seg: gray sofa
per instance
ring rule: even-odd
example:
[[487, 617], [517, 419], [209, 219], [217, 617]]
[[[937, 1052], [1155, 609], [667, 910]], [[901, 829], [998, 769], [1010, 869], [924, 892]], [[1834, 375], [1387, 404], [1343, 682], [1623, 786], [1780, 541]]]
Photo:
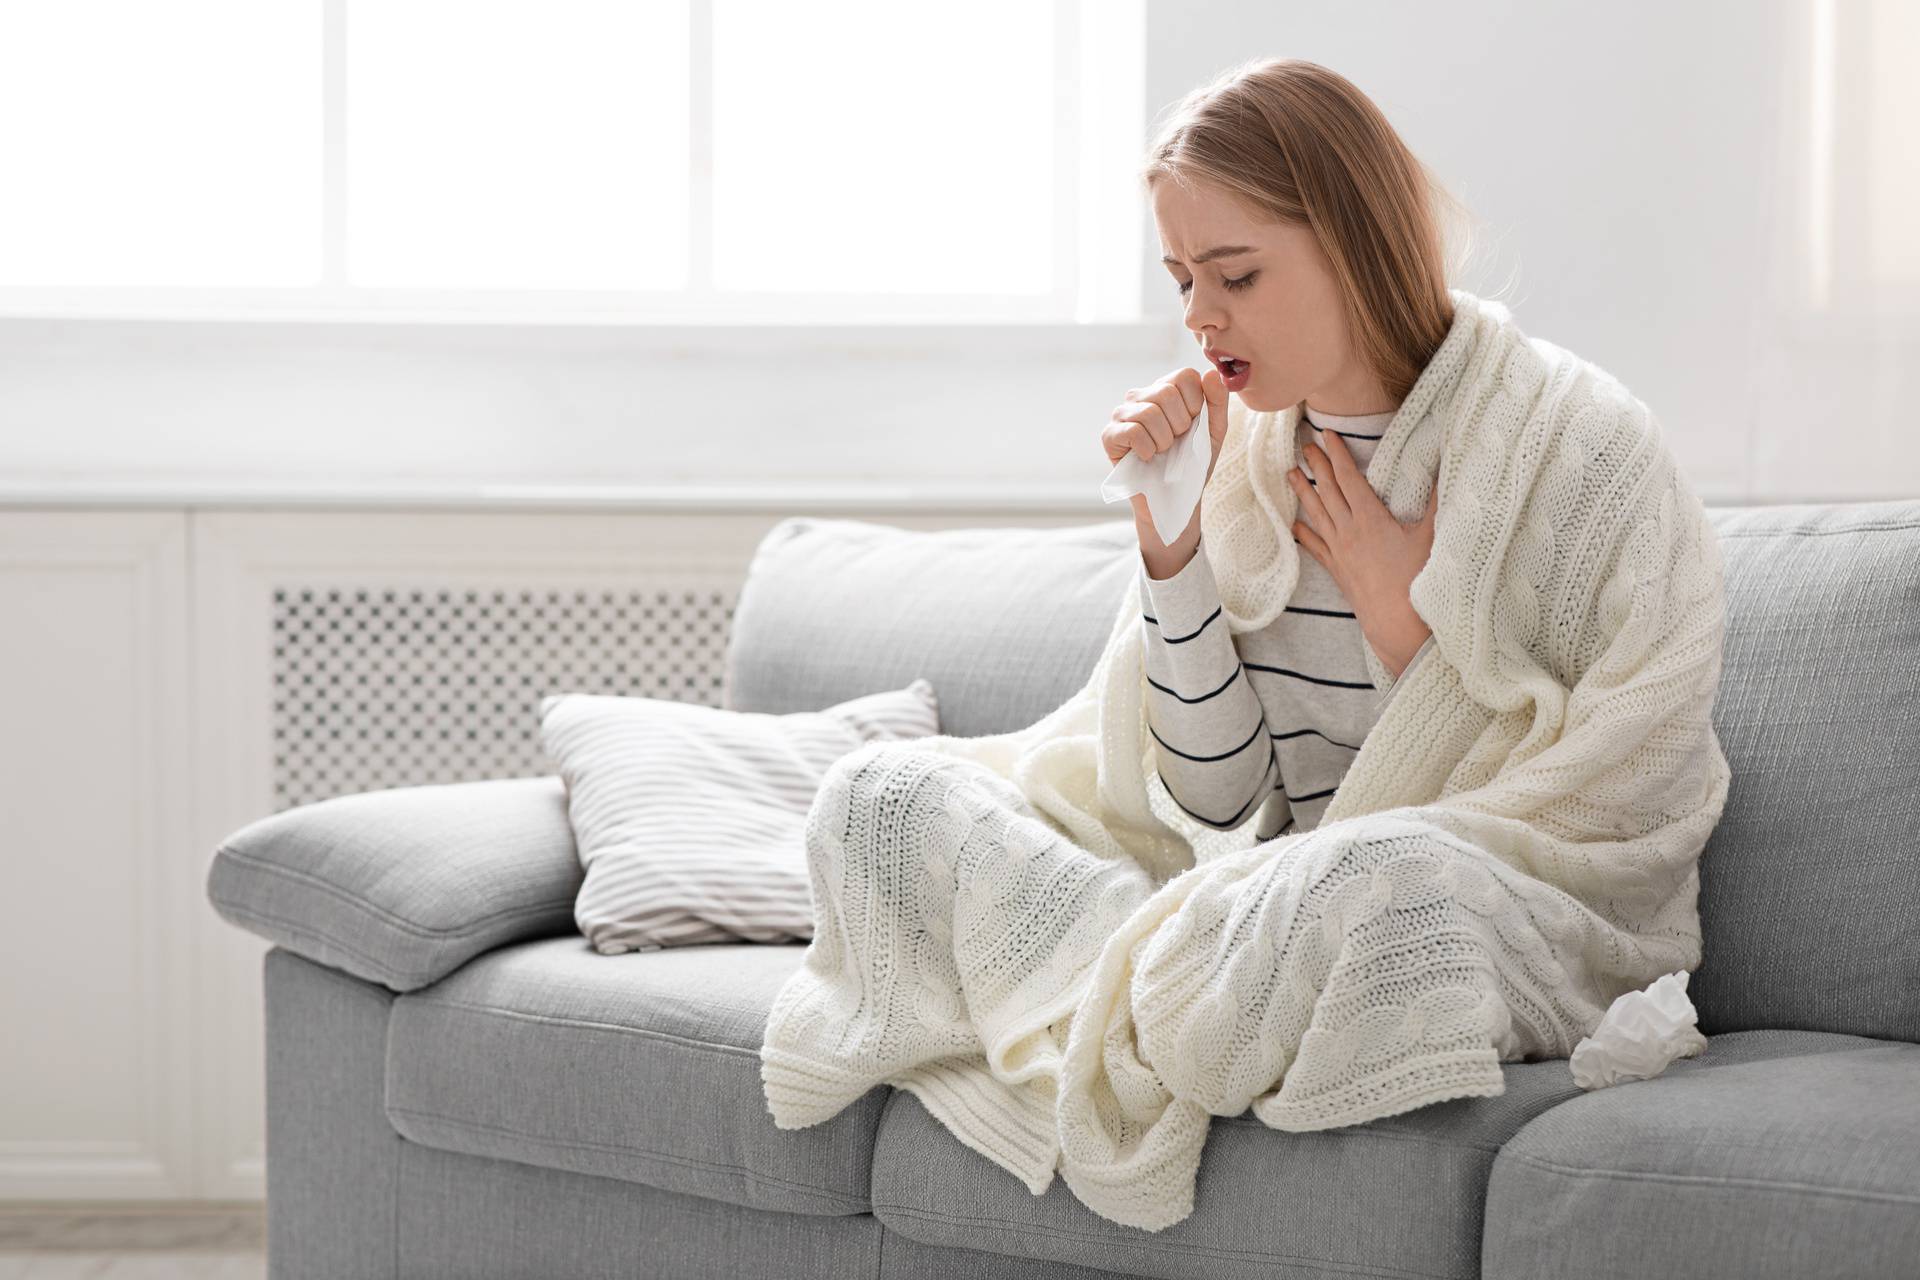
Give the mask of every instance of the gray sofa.
[[[235, 832], [213, 856], [206, 889], [223, 917], [265, 937], [268, 1240], [273, 1277], [1096, 1277], [1920, 1277], [1920, 501], [1712, 509], [1726, 555], [1729, 619], [1716, 720], [1734, 773], [1727, 808], [1701, 862], [1704, 958], [1689, 987], [1710, 1047], [1654, 1079], [1583, 1092], [1563, 1060], [1508, 1064], [1502, 1096], [1452, 1100], [1355, 1127], [1297, 1135], [1267, 1129], [1250, 1114], [1214, 1120], [1190, 1218], [1158, 1234], [1118, 1226], [1081, 1207], [1060, 1179], [1040, 1198], [946, 1133], [910, 1094], [880, 1086], [829, 1123], [778, 1131], [763, 1107], [757, 1052], [769, 1004], [803, 947], [729, 944], [602, 957], [575, 931], [571, 907], [581, 878], [557, 776], [407, 788], [337, 798], [278, 813]], [[1130, 521], [1067, 528], [909, 531], [864, 521], [794, 517], [775, 526], [756, 551], [728, 642], [727, 706], [753, 711], [809, 710], [926, 675], [940, 693], [944, 731], [972, 735], [1027, 725], [1082, 685], [1137, 560]]]

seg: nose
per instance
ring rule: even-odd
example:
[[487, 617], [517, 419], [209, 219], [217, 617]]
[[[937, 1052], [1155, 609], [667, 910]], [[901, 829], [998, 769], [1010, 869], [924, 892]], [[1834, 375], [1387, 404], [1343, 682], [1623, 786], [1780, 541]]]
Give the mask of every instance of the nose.
[[1221, 326], [1217, 309], [1210, 303], [1202, 303], [1190, 297], [1187, 306], [1185, 323], [1199, 339], [1207, 331], [1217, 332]]

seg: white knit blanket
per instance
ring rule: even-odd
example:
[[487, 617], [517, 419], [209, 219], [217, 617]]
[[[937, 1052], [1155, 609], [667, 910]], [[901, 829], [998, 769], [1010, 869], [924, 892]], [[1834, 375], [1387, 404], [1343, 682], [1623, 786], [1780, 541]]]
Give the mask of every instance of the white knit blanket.
[[[1145, 726], [1141, 604], [1136, 573], [1088, 685], [1036, 725], [1004, 735], [871, 744], [835, 763], [806, 820], [816, 934], [772, 1008], [760, 1056], [767, 1104], [779, 1128], [817, 1125], [881, 1082], [911, 1091], [960, 1140], [1043, 1193], [1057, 1170], [1084, 1205], [1113, 1221], [1155, 1231], [1186, 1218], [1210, 1117], [1253, 1113], [1268, 1126], [1293, 1132], [1351, 1125], [1447, 1099], [1504, 1092], [1500, 1062], [1567, 1057], [1617, 996], [1700, 962], [1697, 859], [1723, 808], [1730, 771], [1709, 717], [1720, 674], [1724, 602], [1719, 540], [1647, 408], [1600, 368], [1518, 330], [1505, 306], [1454, 289], [1455, 323], [1390, 423], [1368, 473], [1397, 519], [1417, 520], [1437, 475], [1435, 543], [1409, 594], [1436, 646], [1398, 685], [1316, 828], [1254, 844], [1251, 827], [1215, 832], [1185, 818], [1158, 779]], [[1202, 528], [1232, 631], [1265, 627], [1291, 596], [1299, 566], [1292, 485], [1298, 408], [1254, 414], [1233, 400], [1223, 452], [1205, 491]]]

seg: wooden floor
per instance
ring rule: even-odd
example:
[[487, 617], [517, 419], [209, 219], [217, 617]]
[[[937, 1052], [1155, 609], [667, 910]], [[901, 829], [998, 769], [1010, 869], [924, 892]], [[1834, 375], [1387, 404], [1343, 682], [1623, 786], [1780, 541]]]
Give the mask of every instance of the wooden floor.
[[15, 1205], [0, 1207], [0, 1280], [265, 1280], [265, 1210], [257, 1204], [195, 1206], [109, 1205], [87, 1206]]

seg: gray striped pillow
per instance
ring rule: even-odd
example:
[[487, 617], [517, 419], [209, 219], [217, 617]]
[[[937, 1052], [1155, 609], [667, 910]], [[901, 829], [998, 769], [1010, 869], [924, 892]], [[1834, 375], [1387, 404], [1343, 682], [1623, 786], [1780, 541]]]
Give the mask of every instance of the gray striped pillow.
[[540, 701], [541, 744], [565, 783], [569, 816], [585, 875], [575, 906], [576, 923], [592, 945], [603, 954], [709, 942], [791, 942], [811, 939], [815, 922], [803, 838], [806, 815], [829, 766], [867, 742], [929, 736], [938, 732], [938, 701], [929, 681], [918, 678], [904, 689], [867, 695], [811, 713], [755, 713], [646, 697], [577, 694], [549, 695]]

